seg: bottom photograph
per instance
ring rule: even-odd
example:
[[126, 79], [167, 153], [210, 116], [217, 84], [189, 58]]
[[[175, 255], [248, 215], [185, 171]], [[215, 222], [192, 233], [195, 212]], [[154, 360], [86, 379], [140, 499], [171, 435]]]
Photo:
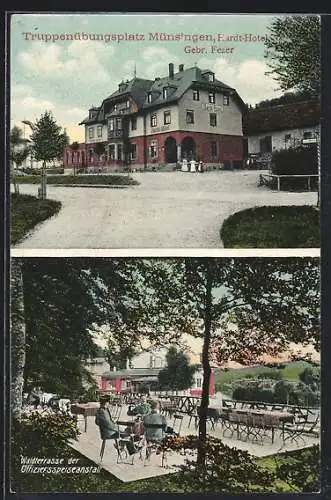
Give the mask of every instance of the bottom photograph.
[[10, 297], [10, 338], [11, 378], [8, 397], [10, 409], [10, 491], [15, 492], [94, 492], [121, 493], [272, 492], [281, 493], [320, 492], [320, 260], [315, 258], [11, 258]]

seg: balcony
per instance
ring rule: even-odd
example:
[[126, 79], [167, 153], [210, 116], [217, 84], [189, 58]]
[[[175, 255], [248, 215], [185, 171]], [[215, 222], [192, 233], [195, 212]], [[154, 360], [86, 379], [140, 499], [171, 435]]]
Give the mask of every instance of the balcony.
[[108, 140], [115, 139], [120, 139], [124, 137], [124, 128], [119, 128], [121, 129], [108, 130]]

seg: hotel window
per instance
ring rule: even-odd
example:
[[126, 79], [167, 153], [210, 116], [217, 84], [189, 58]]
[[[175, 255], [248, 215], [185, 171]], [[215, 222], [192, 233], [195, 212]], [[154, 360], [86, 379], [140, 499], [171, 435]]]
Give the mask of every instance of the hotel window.
[[152, 142], [150, 146], [150, 157], [153, 158], [157, 157], [157, 145], [156, 141], [154, 142]]
[[208, 73], [208, 78], [209, 82], [214, 82], [214, 73]]
[[109, 125], [109, 130], [112, 131], [114, 130], [114, 118], [111, 118], [108, 123]]
[[153, 93], [149, 92], [147, 98], [148, 103], [151, 103], [152, 101], [152, 94]]
[[287, 142], [291, 140], [291, 134], [285, 134], [285, 142]]
[[210, 92], [209, 95], [209, 103], [213, 103], [214, 105], [215, 101], [215, 94], [214, 92]]
[[152, 114], [151, 117], [151, 127], [156, 127], [157, 125], [157, 116], [156, 114]]
[[196, 384], [197, 388], [201, 388], [202, 386], [202, 380], [201, 378], [197, 378], [196, 380]]
[[223, 95], [223, 105], [229, 105], [229, 95]]
[[135, 116], [131, 118], [131, 130], [136, 130], [137, 128], [137, 117]]
[[126, 103], [126, 107], [129, 108], [130, 108], [130, 100], [127, 100]]
[[186, 123], [189, 124], [194, 124], [194, 111], [192, 110], [187, 110], [186, 113]]
[[137, 154], [137, 145], [135, 144], [131, 144], [131, 148], [130, 146], [131, 152], [131, 160], [136, 160]]
[[216, 113], [210, 113], [210, 126], [216, 127], [217, 125], [217, 117]]
[[122, 120], [121, 118], [117, 118], [116, 121], [116, 129], [121, 129], [122, 127]]
[[116, 113], [117, 109], [117, 104], [115, 104], [113, 109]]
[[212, 141], [211, 144], [211, 157], [214, 158], [212, 159], [217, 158], [218, 154], [217, 147], [217, 143], [216, 141]]
[[89, 139], [92, 139], [94, 136], [94, 129], [95, 128], [91, 127], [88, 129]]
[[312, 136], [312, 132], [310, 131], [306, 132], [304, 132], [303, 137], [303, 139], [310, 139], [314, 136]]
[[171, 112], [169, 111], [165, 111], [164, 114], [164, 125], [170, 124], [171, 122]]
[[167, 99], [168, 95], [168, 90], [165, 86], [163, 89], [163, 99]]
[[199, 90], [193, 90], [193, 100], [195, 101], [199, 101]]
[[109, 154], [108, 152], [109, 158], [111, 160], [115, 160], [115, 146], [114, 144], [110, 144], [108, 150]]
[[102, 126], [97, 126], [97, 137], [102, 137]]

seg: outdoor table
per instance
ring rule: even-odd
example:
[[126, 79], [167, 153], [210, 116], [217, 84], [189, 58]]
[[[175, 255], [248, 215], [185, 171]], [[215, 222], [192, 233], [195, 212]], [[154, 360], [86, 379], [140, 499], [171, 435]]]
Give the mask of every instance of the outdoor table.
[[118, 420], [116, 423], [120, 426], [124, 426], [131, 427], [135, 424], [135, 421], [133, 420]]
[[272, 432], [272, 443], [274, 443], [275, 428], [282, 426], [282, 431], [284, 431], [284, 425], [290, 422], [291, 424], [294, 420], [294, 415], [288, 412], [274, 411], [269, 410], [247, 409], [233, 409], [230, 411], [226, 411], [222, 412], [227, 415], [230, 421], [237, 424], [237, 437], [239, 440], [239, 426], [243, 424], [247, 426], [247, 434], [249, 434], [250, 428], [254, 427], [254, 416], [263, 416], [263, 424], [266, 428], [270, 428]]
[[79, 415], [83, 415], [85, 423], [84, 431], [86, 432], [87, 430], [87, 417], [90, 416], [95, 416], [99, 408], [99, 403], [86, 403], [88, 404], [78, 403], [80, 404], [75, 404], [71, 405], [71, 410], [72, 414]]

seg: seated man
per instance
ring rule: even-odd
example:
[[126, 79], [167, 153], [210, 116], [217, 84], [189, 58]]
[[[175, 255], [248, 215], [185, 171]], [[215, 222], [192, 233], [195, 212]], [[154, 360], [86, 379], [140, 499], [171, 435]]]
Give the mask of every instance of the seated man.
[[96, 425], [99, 426], [100, 434], [102, 440], [113, 439], [117, 438], [119, 435], [119, 430], [117, 425], [112, 418], [108, 405], [109, 401], [109, 397], [105, 396], [100, 398], [100, 407], [97, 411], [96, 415], [95, 420]]
[[156, 401], [152, 401], [150, 405], [151, 407], [151, 412], [143, 417], [143, 421], [145, 432], [146, 440], [155, 443], [161, 443], [161, 442], [165, 436], [165, 432], [167, 427], [167, 423], [165, 417], [159, 413], [158, 407], [158, 403]]

